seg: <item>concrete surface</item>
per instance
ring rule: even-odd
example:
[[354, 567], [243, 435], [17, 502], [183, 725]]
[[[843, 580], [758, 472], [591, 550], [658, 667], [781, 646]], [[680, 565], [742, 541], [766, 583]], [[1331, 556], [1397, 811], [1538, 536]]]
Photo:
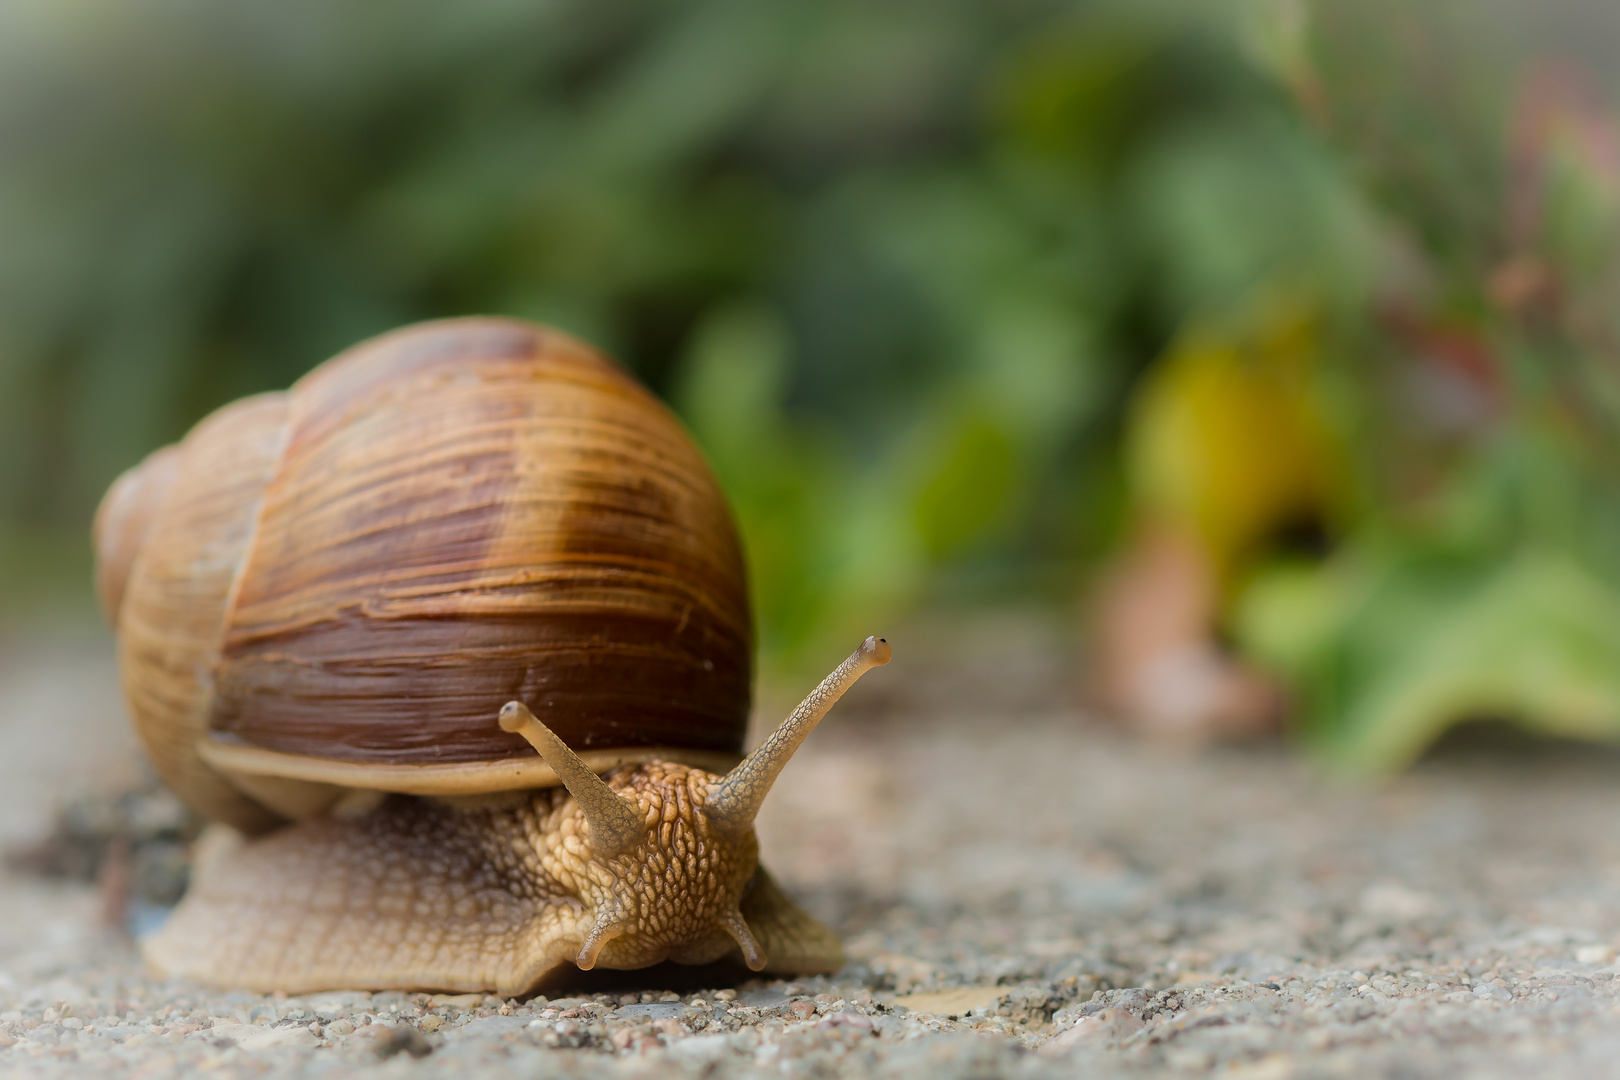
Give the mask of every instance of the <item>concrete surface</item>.
[[[1193, 754], [1145, 746], [1094, 722], [1070, 701], [1068, 648], [1053, 627], [1031, 619], [982, 620], [974, 633], [895, 635], [896, 662], [857, 688], [783, 775], [760, 827], [766, 862], [789, 889], [844, 933], [852, 964], [836, 978], [788, 984], [664, 970], [560, 990], [526, 1002], [361, 992], [273, 998], [152, 982], [121, 935], [104, 927], [96, 889], [14, 873], [0, 879], [0, 1075], [121, 1077], [915, 1076], [920, 1077], [1206, 1076], [1239, 1077], [1620, 1076], [1620, 830], [1620, 757], [1612, 752], [1511, 741], [1458, 743], [1382, 787], [1330, 782], [1282, 743]], [[111, 685], [106, 649], [81, 641], [0, 656], [0, 797], [10, 838], [41, 827], [53, 797], [89, 776], [107, 784], [132, 769], [120, 720], [106, 712], [87, 718], [69, 708], [85, 688]], [[58, 724], [79, 750], [64, 755]]]

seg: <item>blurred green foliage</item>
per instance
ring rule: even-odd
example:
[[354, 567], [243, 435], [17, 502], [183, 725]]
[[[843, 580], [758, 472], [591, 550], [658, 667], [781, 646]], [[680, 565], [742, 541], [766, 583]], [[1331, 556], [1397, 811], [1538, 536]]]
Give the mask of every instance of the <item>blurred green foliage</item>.
[[1234, 628], [1247, 651], [1287, 677], [1298, 694], [1306, 733], [1328, 757], [1354, 769], [1386, 770], [1410, 763], [1447, 725], [1472, 718], [1505, 719], [1564, 736], [1620, 740], [1620, 426], [1620, 119], [1611, 76], [1620, 11], [1604, 5], [1406, 5], [1377, 1], [1316, 6], [1320, 39], [1312, 105], [1381, 215], [1390, 253], [1359, 344], [1337, 359], [1341, 371], [1354, 373], [1352, 438], [1368, 497], [1355, 524], [1324, 564], [1277, 564], [1258, 575], [1238, 603]]
[[86, 524], [102, 489], [119, 472], [229, 398], [277, 387], [361, 338], [421, 318], [486, 311], [542, 319], [604, 346], [674, 404], [709, 455], [735, 505], [750, 557], [766, 675], [812, 667], [919, 600], [1029, 590], [1067, 598], [1129, 513], [1119, 447], [1138, 377], [1171, 343], [1200, 328], [1232, 326], [1276, 296], [1309, 315], [1312, 371], [1357, 475], [1325, 560], [1265, 562], [1239, 583], [1231, 628], [1240, 646], [1291, 680], [1310, 736], [1341, 760], [1377, 768], [1408, 760], [1437, 728], [1467, 714], [1502, 712], [1572, 731], [1620, 733], [1620, 471], [1613, 468], [1620, 430], [1620, 161], [1605, 46], [1620, 29], [1603, 4], [1493, 0], [1021, 0], [1017, 3], [664, 0], [291, 0], [274, 6], [239, 0], [0, 0], [0, 608], [88, 586]]
[[270, 6], [235, 0], [177, 0], [139, 7], [102, 0], [0, 2], [0, 532], [76, 537], [112, 476], [225, 400], [288, 382], [359, 338], [424, 316], [496, 311], [548, 321], [605, 346], [678, 406], [715, 462], [747, 534], [766, 667], [856, 635], [949, 579], [1023, 585], [1063, 574], [1105, 543], [1119, 504], [1112, 449], [1123, 395], [1189, 309], [1219, 305], [1275, 273], [1344, 276], [1356, 211], [1260, 47], [1279, 5], [1114, 2], [738, 3], [301, 0]]

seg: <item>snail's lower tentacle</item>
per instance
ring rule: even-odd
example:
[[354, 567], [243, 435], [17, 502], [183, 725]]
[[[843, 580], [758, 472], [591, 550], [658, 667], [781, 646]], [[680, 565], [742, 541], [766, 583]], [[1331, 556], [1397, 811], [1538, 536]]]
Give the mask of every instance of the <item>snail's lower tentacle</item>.
[[765, 966], [768, 959], [739, 910], [731, 909], [722, 914], [722, 924], [726, 930], [736, 941], [743, 953], [745, 962], [751, 971], [761, 971]]
[[590, 970], [595, 966], [604, 947], [612, 940], [622, 935], [628, 928], [628, 921], [621, 918], [617, 904], [600, 914], [577, 955], [576, 962], [581, 970]]

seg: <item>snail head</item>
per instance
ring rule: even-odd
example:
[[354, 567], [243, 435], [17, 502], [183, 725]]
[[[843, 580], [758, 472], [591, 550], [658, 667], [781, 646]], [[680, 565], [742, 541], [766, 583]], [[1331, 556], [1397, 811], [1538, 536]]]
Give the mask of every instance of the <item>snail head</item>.
[[591, 919], [575, 958], [579, 967], [635, 967], [668, 959], [694, 964], [718, 959], [735, 941], [751, 970], [762, 970], [768, 959], [741, 913], [740, 902], [758, 864], [758, 847], [752, 823], [785, 764], [836, 701], [868, 669], [888, 663], [892, 653], [885, 639], [870, 637], [800, 704], [769, 738], [724, 777], [671, 762], [656, 761], [599, 776], [521, 703], [509, 702], [498, 715], [501, 728], [525, 737], [557, 775], [573, 800], [555, 848], [541, 855], [558, 878], [571, 884]]

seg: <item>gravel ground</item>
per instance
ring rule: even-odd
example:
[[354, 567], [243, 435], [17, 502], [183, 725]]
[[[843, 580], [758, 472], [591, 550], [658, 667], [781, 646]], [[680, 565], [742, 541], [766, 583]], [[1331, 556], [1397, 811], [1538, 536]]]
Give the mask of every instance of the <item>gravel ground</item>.
[[[1282, 744], [1182, 754], [1137, 743], [1093, 722], [1069, 700], [1062, 638], [1028, 619], [980, 620], [976, 637], [920, 629], [896, 638], [897, 662], [855, 690], [784, 775], [760, 825], [767, 862], [786, 886], [844, 934], [852, 963], [835, 978], [786, 983], [721, 972], [660, 970], [555, 988], [529, 1001], [362, 992], [290, 997], [215, 992], [146, 978], [123, 935], [106, 928], [97, 889], [15, 873], [0, 878], [0, 1073], [54, 1076], [648, 1076], [866, 1076], [989, 1077], [1217, 1075], [1226, 1077], [1620, 1075], [1620, 832], [1620, 755], [1511, 741], [1454, 743], [1399, 780], [1374, 788], [1326, 781]], [[49, 685], [106, 685], [106, 649], [78, 646], [12, 660], [0, 674], [0, 774], [9, 836], [45, 817], [13, 806], [19, 792], [66, 791], [59, 743], [36, 738], [56, 716]], [[91, 777], [118, 776], [128, 749], [110, 712], [71, 720]]]

